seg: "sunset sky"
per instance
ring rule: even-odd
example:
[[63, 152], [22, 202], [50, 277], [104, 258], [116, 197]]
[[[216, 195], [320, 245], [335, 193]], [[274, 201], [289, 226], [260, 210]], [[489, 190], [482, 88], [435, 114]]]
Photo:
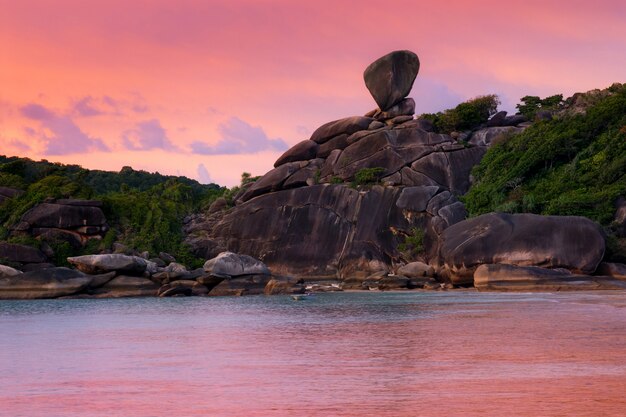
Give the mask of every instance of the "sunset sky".
[[124, 165], [231, 186], [238, 182], [243, 170], [256, 175], [265, 173], [284, 150], [307, 137], [324, 122], [364, 113], [376, 107], [363, 82], [362, 72], [369, 63], [391, 50], [410, 49], [418, 54], [422, 65], [411, 95], [417, 102], [417, 113], [443, 110], [474, 96], [494, 93], [500, 95], [503, 109], [511, 111], [523, 95], [571, 94], [626, 81], [626, 0], [566, 1], [397, 1], [386, 4], [380, 1], [236, 0], [123, 0], [0, 0], [0, 154], [24, 156], [117, 171]]

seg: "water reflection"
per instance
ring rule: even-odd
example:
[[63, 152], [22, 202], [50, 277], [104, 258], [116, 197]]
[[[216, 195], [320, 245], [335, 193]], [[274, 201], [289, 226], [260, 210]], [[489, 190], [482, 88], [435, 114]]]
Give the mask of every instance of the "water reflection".
[[322, 294], [298, 303], [287, 297], [15, 301], [0, 301], [0, 415], [15, 416], [150, 416], [171, 415], [250, 416], [418, 416], [557, 416], [626, 416], [626, 401], [622, 398], [626, 383], [626, 295], [617, 293], [537, 294], [437, 293], [360, 293], [356, 294]]

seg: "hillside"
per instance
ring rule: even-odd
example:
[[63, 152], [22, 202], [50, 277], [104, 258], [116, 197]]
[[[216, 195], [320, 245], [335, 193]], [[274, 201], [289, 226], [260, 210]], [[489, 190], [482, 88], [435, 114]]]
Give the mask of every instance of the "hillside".
[[0, 156], [0, 186], [24, 191], [0, 203], [0, 239], [15, 243], [23, 243], [33, 246], [40, 246], [40, 242], [30, 237], [11, 233], [26, 212], [38, 204], [51, 199], [81, 199], [101, 201], [103, 211], [109, 227], [101, 240], [92, 240], [83, 248], [73, 248], [64, 241], [48, 242], [54, 251], [53, 261], [62, 265], [66, 256], [75, 254], [110, 250], [115, 241], [137, 251], [147, 251], [153, 254], [163, 251], [194, 263], [182, 243], [182, 221], [185, 216], [209, 203], [223, 193], [224, 189], [214, 184], [204, 185], [186, 177], [170, 176], [134, 170], [125, 166], [119, 173], [85, 169], [77, 165], [66, 165], [44, 161], [35, 161], [25, 158]]
[[626, 85], [616, 84], [609, 88], [575, 95], [553, 110], [554, 117], [536, 122], [521, 133], [502, 140], [491, 147], [473, 171], [475, 182], [463, 200], [471, 217], [490, 212], [531, 213], [550, 215], [576, 215], [588, 217], [604, 226], [609, 236], [609, 249], [620, 254], [621, 259], [626, 255], [623, 240], [619, 241], [613, 233], [617, 199], [626, 195]]

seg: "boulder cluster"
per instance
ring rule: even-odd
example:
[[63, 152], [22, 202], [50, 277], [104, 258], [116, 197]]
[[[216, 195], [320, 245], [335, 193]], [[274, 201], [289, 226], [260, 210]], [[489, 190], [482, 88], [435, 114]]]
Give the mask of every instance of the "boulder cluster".
[[[188, 270], [185, 266], [174, 261], [165, 266], [165, 261], [148, 260], [141, 257], [121, 254], [107, 254], [87, 255], [68, 258], [69, 263], [75, 268], [53, 267], [25, 272], [0, 264], [0, 299], [25, 299], [69, 297], [74, 298], [107, 298], [153, 296], [167, 297], [174, 296], [207, 296], [257, 294], [263, 293], [272, 279], [269, 269], [261, 262], [248, 256], [225, 252], [206, 262], [202, 268]], [[285, 292], [303, 291], [305, 287], [292, 285]], [[275, 283], [266, 291], [277, 292]]]
[[[379, 107], [362, 116], [353, 116], [323, 124], [309, 138], [298, 143], [277, 159], [273, 169], [254, 182], [248, 184], [234, 197], [233, 206], [220, 199], [206, 212], [188, 218], [185, 227], [187, 240], [197, 255], [209, 258], [227, 250], [250, 255], [262, 260], [276, 273], [310, 280], [339, 280], [344, 288], [404, 288], [456, 285], [472, 285], [474, 271], [482, 264], [508, 264], [562, 269], [572, 273], [592, 274], [604, 256], [604, 238], [600, 229], [588, 219], [493, 214], [468, 220], [464, 204], [457, 198], [468, 191], [472, 181], [471, 170], [481, 159], [489, 146], [523, 130], [532, 124], [523, 116], [498, 112], [486, 123], [473, 131], [438, 134], [428, 120], [414, 117], [415, 101], [407, 97], [419, 70], [419, 59], [411, 51], [395, 51], [377, 60], [365, 69], [364, 81]], [[415, 269], [426, 274], [432, 280], [409, 274]]]

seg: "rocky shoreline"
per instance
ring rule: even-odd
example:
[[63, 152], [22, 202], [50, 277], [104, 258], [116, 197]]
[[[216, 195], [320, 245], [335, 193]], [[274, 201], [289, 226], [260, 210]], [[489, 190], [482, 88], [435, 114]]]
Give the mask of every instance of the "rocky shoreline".
[[[274, 168], [257, 180], [246, 183], [232, 199], [219, 198], [205, 211], [185, 218], [186, 241], [196, 256], [207, 260], [203, 268], [189, 270], [166, 253], [150, 259], [149, 254], [98, 254], [67, 258], [74, 269], [56, 267], [49, 262], [52, 253], [45, 243], [48, 238], [61, 239], [76, 248], [103, 238], [109, 227], [97, 200], [51, 199], [29, 210], [11, 232], [13, 236], [33, 238], [43, 242], [41, 250], [14, 243], [0, 242], [0, 258], [9, 260], [9, 266], [0, 266], [0, 299], [129, 297], [134, 296], [203, 296], [302, 293], [320, 291], [363, 290], [439, 290], [475, 288], [480, 291], [626, 290], [626, 264], [605, 262], [606, 237], [601, 227], [585, 217], [490, 213], [469, 219], [462, 197], [474, 182], [471, 173], [490, 147], [534, 125], [525, 116], [496, 112], [472, 129], [440, 134], [427, 117], [415, 118], [415, 102], [409, 95], [420, 66], [418, 56], [409, 51], [395, 51], [373, 62], [364, 72], [364, 82], [379, 107], [362, 116], [352, 116], [323, 124], [312, 135], [285, 152], [274, 164]], [[615, 213], [619, 233], [626, 234], [626, 206], [622, 200]], [[0, 186], [0, 203], [17, 195], [21, 191]], [[548, 111], [537, 116], [544, 119], [553, 117]]]

